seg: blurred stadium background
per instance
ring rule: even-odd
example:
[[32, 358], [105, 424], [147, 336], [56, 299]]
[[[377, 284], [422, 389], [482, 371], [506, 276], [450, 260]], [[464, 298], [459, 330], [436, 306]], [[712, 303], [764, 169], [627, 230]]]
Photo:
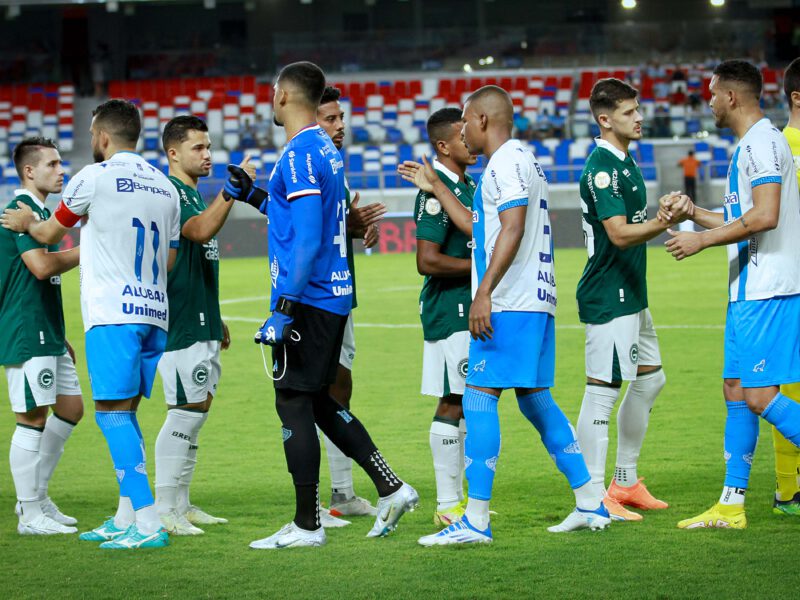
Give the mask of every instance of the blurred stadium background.
[[[396, 174], [396, 163], [430, 152], [424, 125], [429, 113], [445, 105], [459, 105], [465, 96], [484, 83], [495, 83], [509, 90], [515, 102], [517, 135], [531, 143], [549, 178], [558, 245], [581, 245], [576, 183], [596, 132], [587, 105], [593, 81], [610, 75], [627, 80], [640, 90], [646, 136], [633, 150], [645, 176], [652, 203], [662, 191], [682, 188], [682, 172], [675, 164], [691, 148], [701, 162], [698, 202], [713, 205], [720, 196], [734, 138], [715, 128], [707, 104], [710, 71], [721, 58], [747, 57], [761, 66], [764, 76], [764, 108], [778, 127], [786, 123], [786, 105], [781, 89], [781, 69], [800, 52], [800, 0], [578, 0], [562, 2], [523, 0], [339, 0], [165, 0], [161, 1], [119, 0], [64, 2], [17, 0], [5, 2], [0, 27], [0, 192], [9, 199], [18, 181], [9, 154], [23, 136], [41, 134], [57, 139], [73, 173], [91, 160], [87, 133], [91, 110], [104, 96], [132, 99], [141, 107], [144, 125], [140, 148], [149, 162], [166, 168], [160, 145], [160, 129], [174, 115], [191, 112], [207, 119], [215, 148], [213, 176], [201, 182], [206, 197], [218, 191], [228, 162], [238, 163], [246, 151], [254, 155], [263, 186], [286, 140], [283, 130], [272, 125], [271, 76], [285, 63], [305, 59], [319, 63], [342, 92], [348, 130], [344, 153], [349, 181], [365, 202], [386, 201], [394, 218], [385, 222], [380, 252], [413, 250], [413, 225], [408, 218], [414, 192]], [[224, 256], [261, 254], [265, 237], [242, 235], [263, 225], [242, 205], [220, 237]]]

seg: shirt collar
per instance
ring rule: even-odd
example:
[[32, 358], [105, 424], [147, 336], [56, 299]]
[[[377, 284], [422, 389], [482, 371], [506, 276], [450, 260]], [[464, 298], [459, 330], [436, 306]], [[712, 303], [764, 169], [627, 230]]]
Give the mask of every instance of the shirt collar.
[[33, 200], [40, 210], [43, 210], [45, 206], [44, 203], [31, 192], [29, 190], [22, 188], [15, 190], [15, 196], [23, 196], [23, 195], [27, 196]]
[[434, 169], [439, 171], [445, 175], [455, 184], [459, 183], [460, 179], [458, 175], [451, 170], [440, 162], [437, 158], [434, 158], [433, 163]]
[[627, 156], [627, 153], [623, 152], [614, 146], [608, 141], [599, 137], [595, 138], [595, 142], [598, 147], [606, 149], [610, 152], [621, 161], [625, 160]]

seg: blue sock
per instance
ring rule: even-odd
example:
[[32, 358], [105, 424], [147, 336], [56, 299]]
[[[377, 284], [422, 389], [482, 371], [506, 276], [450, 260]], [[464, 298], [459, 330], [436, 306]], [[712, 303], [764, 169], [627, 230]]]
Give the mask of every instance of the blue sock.
[[566, 477], [570, 485], [574, 489], [579, 488], [591, 480], [588, 470], [571, 424], [553, 399], [549, 389], [517, 397], [519, 407], [524, 416], [532, 423], [539, 433], [548, 452], [558, 468]]
[[759, 434], [758, 418], [747, 406], [746, 401], [726, 401], [727, 413], [724, 436], [724, 452], [726, 463], [726, 471], [724, 485], [744, 489], [748, 487], [749, 477]]
[[95, 419], [106, 439], [115, 468], [120, 488], [120, 495], [130, 498], [134, 511], [155, 503], [153, 497], [144, 465], [144, 459], [141, 443], [132, 419], [131, 411], [114, 411], [106, 412], [96, 411]]
[[467, 387], [462, 402], [467, 431], [465, 450], [466, 476], [469, 484], [469, 497], [486, 501], [491, 500], [492, 488], [501, 442], [498, 408], [498, 398], [486, 393]]
[[761, 417], [771, 424], [788, 440], [796, 446], [800, 446], [800, 404], [791, 400], [779, 392], [762, 413]]

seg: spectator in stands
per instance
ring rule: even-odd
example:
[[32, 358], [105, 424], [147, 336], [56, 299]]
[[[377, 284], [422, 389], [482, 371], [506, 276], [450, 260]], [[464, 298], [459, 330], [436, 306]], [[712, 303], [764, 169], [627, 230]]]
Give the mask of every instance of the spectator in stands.
[[668, 137], [671, 135], [669, 110], [667, 106], [663, 104], [659, 104], [656, 108], [653, 120], [652, 133], [653, 137]]
[[269, 122], [266, 121], [261, 114], [256, 114], [255, 121], [253, 127], [256, 146], [257, 147], [262, 150], [273, 149], [270, 132], [271, 127]]
[[564, 128], [566, 120], [562, 115], [556, 113], [550, 117], [550, 122], [552, 130], [552, 137], [562, 138], [564, 134]]
[[693, 202], [697, 203], [696, 184], [699, 168], [702, 164], [695, 158], [693, 150], [689, 150], [686, 156], [678, 162], [678, 166], [683, 168], [684, 186], [683, 192], [692, 199]]
[[240, 147], [242, 150], [246, 150], [254, 148], [257, 146], [255, 129], [250, 119], [244, 119], [243, 125], [241, 126], [240, 133]]
[[552, 124], [550, 118], [549, 112], [547, 109], [543, 109], [539, 115], [536, 125], [536, 133], [538, 138], [542, 139], [552, 137], [553, 133]]
[[514, 137], [525, 140], [530, 140], [532, 132], [530, 121], [522, 112], [519, 112], [514, 115], [513, 123], [515, 132]]

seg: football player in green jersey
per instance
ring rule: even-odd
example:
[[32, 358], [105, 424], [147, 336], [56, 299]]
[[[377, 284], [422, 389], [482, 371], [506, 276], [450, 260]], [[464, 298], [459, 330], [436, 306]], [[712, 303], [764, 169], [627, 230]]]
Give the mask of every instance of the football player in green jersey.
[[[462, 401], [468, 367], [469, 333], [468, 315], [471, 302], [471, 239], [454, 225], [438, 200], [430, 193], [420, 191], [417, 196], [415, 213], [417, 246], [416, 259], [418, 272], [425, 277], [419, 300], [424, 339], [422, 385], [421, 393], [439, 398], [429, 435], [437, 492], [437, 507], [434, 514], [434, 524], [445, 528], [460, 518], [464, 511], [463, 477], [464, 473], [464, 439], [466, 431], [463, 418]], [[438, 176], [467, 209], [471, 210], [476, 184], [465, 170], [478, 160], [466, 147], [461, 137], [462, 115], [459, 108], [443, 108], [432, 114], [427, 121], [428, 137], [436, 152], [433, 166]]]
[[[641, 520], [641, 515], [626, 509], [624, 505], [646, 510], [667, 508], [667, 503], [652, 497], [637, 475], [637, 464], [653, 403], [666, 381], [662, 368], [658, 342], [648, 304], [646, 281], [646, 243], [667, 229], [668, 224], [656, 219], [648, 221], [645, 183], [641, 171], [629, 151], [630, 143], [642, 138], [641, 117], [636, 89], [618, 79], [611, 78], [598, 81], [591, 91], [590, 106], [601, 132], [597, 145], [588, 158], [580, 182], [580, 196], [588, 260], [577, 289], [580, 320], [586, 324], [586, 386], [577, 428], [578, 438], [594, 485], [601, 494], [605, 491], [605, 470], [610, 416], [619, 395], [622, 381], [630, 381], [618, 413], [618, 445], [615, 476], [603, 501], [613, 519], [620, 520]], [[661, 200], [680, 196], [674, 192]]]
[[[352, 460], [343, 454], [327, 437], [323, 435], [329, 463], [332, 489], [330, 511], [333, 516], [375, 515], [375, 509], [367, 500], [356, 495], [353, 487]], [[372, 248], [379, 240], [379, 223], [386, 211], [386, 206], [378, 202], [362, 207], [358, 206], [359, 200], [358, 191], [352, 197], [346, 181], [347, 223], [347, 258], [353, 281], [353, 310], [357, 305], [353, 245], [353, 238], [363, 238], [365, 248]], [[352, 367], [355, 355], [355, 346], [353, 316], [351, 312], [347, 322], [341, 350], [336, 382], [329, 387], [329, 393], [342, 406], [349, 408], [352, 395]], [[341, 150], [344, 144], [345, 132], [344, 112], [339, 101], [341, 91], [334, 87], [326, 86], [317, 111], [317, 122], [331, 138], [337, 149]], [[324, 509], [321, 513], [323, 527], [340, 526], [348, 522], [328, 519]]]
[[[40, 244], [29, 235], [0, 228], [0, 364], [4, 365], [8, 381], [9, 396], [17, 425], [11, 440], [10, 465], [17, 496], [18, 532], [24, 535], [44, 535], [74, 533], [77, 520], [61, 513], [48, 495], [48, 483], [63, 452], [65, 443], [83, 415], [83, 402], [74, 362], [74, 352], [66, 340], [59, 275], [79, 265], [78, 247], [58, 252], [58, 247]], [[14, 148], [13, 159], [22, 185], [9, 207], [25, 204], [31, 208], [39, 220], [47, 220], [50, 214], [45, 204], [48, 194], [61, 194], [65, 172], [57, 147], [51, 139], [38, 137], [23, 140]], [[48, 407], [53, 410], [48, 418]]]
[[[196, 535], [204, 532], [199, 526], [226, 523], [226, 519], [212, 516], [190, 503], [189, 487], [197, 461], [198, 435], [207, 419], [221, 374], [220, 351], [230, 347], [230, 334], [221, 317], [219, 303], [219, 251], [216, 235], [224, 224], [234, 203], [220, 192], [210, 205], [206, 205], [197, 189], [199, 178], [208, 176], [212, 167], [208, 129], [203, 119], [193, 116], [177, 116], [166, 124], [161, 140], [169, 161], [169, 179], [178, 191], [181, 213], [181, 238], [175, 265], [168, 275], [168, 290], [170, 322], [166, 349], [158, 365], [168, 406], [167, 417], [156, 441], [155, 451], [156, 473], [156, 504], [162, 522], [169, 533], [180, 535]], [[240, 166], [254, 179], [256, 173], [248, 155]]]

